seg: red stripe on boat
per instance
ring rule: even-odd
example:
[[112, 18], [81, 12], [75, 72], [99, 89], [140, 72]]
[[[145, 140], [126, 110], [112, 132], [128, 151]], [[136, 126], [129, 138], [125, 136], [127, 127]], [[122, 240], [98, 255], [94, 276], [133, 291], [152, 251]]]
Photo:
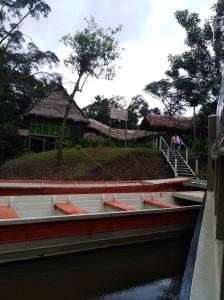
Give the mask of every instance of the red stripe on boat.
[[69, 215], [81, 214], [85, 214], [87, 213], [86, 211], [75, 206], [71, 203], [64, 203], [60, 202], [62, 203], [55, 203], [54, 206], [57, 210], [58, 209], [64, 213], [64, 214]]
[[[172, 190], [175, 186], [175, 185], [181, 183], [178, 181], [176, 182], [171, 182], [152, 184], [131, 186], [131, 185], [124, 186], [92, 187], [74, 187], [76, 188], [68, 187], [4, 187], [0, 186], [0, 196], [6, 196], [8, 195], [12, 196], [21, 195], [48, 195], [83, 194], [88, 194], [111, 193], [121, 193], [148, 192], [167, 191]], [[190, 180], [188, 180], [181, 182], [186, 182]]]
[[135, 211], [138, 210], [133, 207], [129, 205], [128, 205], [116, 200], [106, 200], [108, 201], [104, 201], [104, 205], [107, 206], [117, 209], [124, 211]]
[[14, 208], [7, 206], [0, 206], [0, 219], [13, 219], [18, 218], [18, 216]]
[[164, 213], [160, 212], [152, 214], [134, 215], [135, 213], [124, 216], [105, 217], [92, 219], [80, 219], [50, 222], [26, 224], [4, 225], [0, 226], [0, 244], [27, 241], [39, 240], [43, 239], [56, 238], [70, 236], [93, 235], [97, 233], [111, 232], [119, 230], [125, 230], [145, 228], [154, 228], [159, 226], [174, 225], [180, 224], [185, 225], [187, 224], [193, 226], [196, 221], [199, 209], [199, 206], [192, 210], [180, 211], [178, 210]]
[[150, 205], [163, 208], [176, 208], [180, 207], [180, 206], [173, 204], [161, 201], [159, 201], [155, 199], [146, 199], [145, 201], [144, 199], [144, 204], [146, 205]]

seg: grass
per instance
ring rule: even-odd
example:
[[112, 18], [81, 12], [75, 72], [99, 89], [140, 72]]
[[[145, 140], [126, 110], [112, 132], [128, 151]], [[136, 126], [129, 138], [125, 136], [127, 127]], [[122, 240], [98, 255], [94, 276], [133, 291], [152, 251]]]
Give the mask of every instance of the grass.
[[[65, 149], [63, 152], [63, 163], [60, 174], [56, 172], [56, 151], [50, 151], [39, 153], [28, 153], [7, 162], [0, 167], [0, 178], [33, 179], [51, 179], [55, 180], [59, 179], [70, 180], [86, 180], [105, 180], [114, 179], [118, 176], [121, 179], [150, 179], [170, 177], [169, 171], [159, 152], [156, 150], [145, 148], [83, 148], [78, 150], [74, 148], [75, 149]], [[109, 173], [115, 174], [109, 178]]]

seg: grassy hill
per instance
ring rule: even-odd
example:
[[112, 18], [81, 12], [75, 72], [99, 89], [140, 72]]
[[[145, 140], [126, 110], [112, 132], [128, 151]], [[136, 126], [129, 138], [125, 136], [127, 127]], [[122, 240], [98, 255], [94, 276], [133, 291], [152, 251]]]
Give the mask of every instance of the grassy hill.
[[60, 173], [56, 173], [56, 151], [51, 151], [39, 153], [29, 153], [15, 159], [9, 161], [0, 167], [0, 178], [23, 179], [38, 179], [61, 180], [121, 180], [150, 179], [167, 178], [172, 177], [172, 173], [167, 165], [158, 151], [144, 148], [85, 148], [77, 150], [75, 149], [67, 149], [63, 151], [63, 165]]

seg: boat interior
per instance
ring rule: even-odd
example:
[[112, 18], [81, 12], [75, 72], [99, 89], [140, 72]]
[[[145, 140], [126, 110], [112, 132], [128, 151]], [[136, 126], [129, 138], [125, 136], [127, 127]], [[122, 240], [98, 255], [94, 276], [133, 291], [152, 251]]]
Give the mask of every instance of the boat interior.
[[64, 215], [75, 215], [98, 214], [107, 212], [111, 213], [119, 211], [129, 211], [151, 210], [168, 208], [177, 209], [184, 206], [192, 206], [200, 204], [196, 202], [172, 196], [172, 192], [150, 192], [148, 193], [112, 193], [90, 194], [76, 194], [54, 195], [48, 195], [4, 196], [0, 196], [0, 219], [32, 218], [45, 217]]

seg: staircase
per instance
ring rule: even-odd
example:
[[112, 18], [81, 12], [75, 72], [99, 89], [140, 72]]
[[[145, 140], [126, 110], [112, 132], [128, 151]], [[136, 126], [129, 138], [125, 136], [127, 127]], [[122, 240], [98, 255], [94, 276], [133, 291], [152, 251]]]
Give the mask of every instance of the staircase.
[[159, 137], [159, 148], [168, 163], [172, 169], [175, 177], [190, 177], [195, 178], [196, 176], [195, 172], [192, 169], [188, 163], [188, 152], [189, 150], [187, 146], [182, 142], [182, 144], [185, 148], [185, 160], [182, 156], [179, 151], [173, 152], [172, 150], [166, 142], [163, 137]]

